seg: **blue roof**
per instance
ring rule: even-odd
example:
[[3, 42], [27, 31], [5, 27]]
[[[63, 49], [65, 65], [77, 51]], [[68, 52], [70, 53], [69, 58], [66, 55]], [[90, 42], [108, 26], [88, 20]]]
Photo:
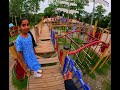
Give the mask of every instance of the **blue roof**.
[[9, 25], [9, 28], [14, 26], [11, 22]]

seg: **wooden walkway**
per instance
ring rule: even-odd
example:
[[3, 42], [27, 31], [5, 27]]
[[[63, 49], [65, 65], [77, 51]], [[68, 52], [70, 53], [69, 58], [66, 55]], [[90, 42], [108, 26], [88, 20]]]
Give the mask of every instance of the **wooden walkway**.
[[[41, 69], [43, 70], [42, 77], [38, 78], [34, 77], [31, 75], [28, 79], [28, 83], [27, 90], [65, 90], [64, 82], [63, 77], [61, 71], [61, 67], [60, 65], [58, 56], [54, 49], [51, 39], [49, 29], [50, 28], [46, 26], [48, 25], [43, 25], [42, 30], [40, 32], [39, 39], [38, 37], [37, 44], [38, 45], [35, 49], [37, 53], [37, 57], [39, 62], [41, 63], [42, 67]], [[48, 57], [50, 58], [43, 57], [44, 54]], [[35, 35], [34, 33], [33, 35]]]

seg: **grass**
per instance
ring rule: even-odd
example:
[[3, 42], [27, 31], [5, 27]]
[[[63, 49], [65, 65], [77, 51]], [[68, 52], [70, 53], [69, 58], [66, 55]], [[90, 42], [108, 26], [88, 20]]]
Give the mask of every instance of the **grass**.
[[27, 83], [28, 77], [26, 76], [24, 80], [20, 81], [19, 79], [18, 81], [14, 73], [14, 69], [12, 72], [12, 83], [15, 88], [17, 88], [17, 90], [22, 90], [26, 88], [27, 88]]
[[91, 80], [92, 79], [96, 79], [96, 77], [94, 73], [93, 73], [91, 74], [90, 75]]
[[9, 37], [9, 42], [11, 42], [15, 40], [16, 40], [16, 39], [19, 34], [16, 35], [12, 37]]
[[96, 72], [101, 75], [106, 75], [108, 70], [109, 70], [111, 65], [107, 63], [108, 64], [103, 65], [99, 70], [97, 67]]
[[110, 81], [106, 80], [104, 80], [102, 84], [103, 84], [104, 90], [111, 90], [111, 85]]
[[79, 42], [80, 43], [85, 42], [83, 40], [76, 38], [72, 38], [75, 42]]

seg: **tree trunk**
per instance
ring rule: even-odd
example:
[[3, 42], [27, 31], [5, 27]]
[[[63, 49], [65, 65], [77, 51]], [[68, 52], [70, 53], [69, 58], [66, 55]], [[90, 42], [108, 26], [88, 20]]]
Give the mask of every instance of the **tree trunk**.
[[12, 24], [13, 22], [13, 14], [12, 16]]
[[21, 13], [20, 15], [20, 20], [21, 18]]
[[16, 17], [15, 15], [15, 21], [17, 27], [17, 22]]

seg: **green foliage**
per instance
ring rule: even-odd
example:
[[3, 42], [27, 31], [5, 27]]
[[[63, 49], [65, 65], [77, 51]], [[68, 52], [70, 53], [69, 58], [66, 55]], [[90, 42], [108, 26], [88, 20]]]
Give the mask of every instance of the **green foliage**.
[[54, 9], [55, 9], [54, 5], [50, 4], [49, 7], [45, 8], [44, 13], [44, 17], [48, 17], [46, 16], [50, 17], [55, 15], [55, 13]]
[[94, 73], [92, 73], [91, 75], [90, 73], [90, 78], [95, 79], [96, 79], [96, 77]]
[[14, 73], [14, 69], [12, 72], [12, 84], [15, 85], [13, 86], [17, 88], [17, 90], [21, 90], [27, 88], [27, 83], [28, 77], [26, 76], [24, 80], [17, 80], [17, 79]]
[[16, 40], [16, 39], [18, 35], [18, 34], [12, 37], [9, 37], [9, 42], [11, 42], [15, 40]]
[[96, 70], [97, 73], [101, 75], [102, 73], [102, 75], [106, 75], [108, 70], [110, 69], [110, 64], [106, 63], [108, 64], [103, 65], [100, 69], [98, 67]]
[[111, 85], [110, 81], [106, 80], [104, 80], [102, 84], [104, 88], [104, 90], [111, 90]]

